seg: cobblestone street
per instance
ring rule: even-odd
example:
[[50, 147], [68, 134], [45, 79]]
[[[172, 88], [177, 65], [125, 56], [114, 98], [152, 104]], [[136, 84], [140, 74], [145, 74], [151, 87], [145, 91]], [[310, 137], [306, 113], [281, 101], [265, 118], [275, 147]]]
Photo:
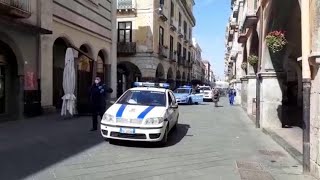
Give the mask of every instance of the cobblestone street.
[[226, 105], [226, 99], [222, 99], [221, 107], [215, 108], [211, 103], [189, 106], [180, 106], [180, 114], [179, 125], [176, 131], [172, 132], [169, 138], [168, 146], [162, 148], [154, 146], [154, 144], [122, 142], [112, 145], [102, 139], [99, 132], [89, 132], [91, 121], [88, 117], [84, 117], [72, 119], [63, 119], [54, 115], [48, 117], [0, 124], [0, 179], [6, 180], [23, 179], [60, 179], [90, 180], [95, 179], [144, 179], [148, 180], [153, 179], [209, 179], [238, 180], [242, 179], [263, 180], [275, 179], [292, 180], [304, 179], [309, 180], [314, 178], [301, 176], [302, 166], [268, 136], [259, 129], [255, 129], [254, 125], [240, 107]]

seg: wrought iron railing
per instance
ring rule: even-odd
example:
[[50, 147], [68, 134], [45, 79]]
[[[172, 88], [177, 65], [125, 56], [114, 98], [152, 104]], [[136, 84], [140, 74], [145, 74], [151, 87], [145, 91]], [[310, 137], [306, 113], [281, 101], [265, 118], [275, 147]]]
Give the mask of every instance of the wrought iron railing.
[[[0, 0], [0, 8], [4, 8], [10, 10], [15, 10], [19, 12], [12, 13], [16, 16], [27, 17], [31, 15], [31, 4], [30, 0]], [[2, 11], [1, 9], [0, 11]]]
[[117, 0], [117, 9], [136, 9], [136, 0]]
[[118, 54], [135, 54], [136, 52], [136, 43], [134, 42], [118, 42], [117, 46], [117, 50]]

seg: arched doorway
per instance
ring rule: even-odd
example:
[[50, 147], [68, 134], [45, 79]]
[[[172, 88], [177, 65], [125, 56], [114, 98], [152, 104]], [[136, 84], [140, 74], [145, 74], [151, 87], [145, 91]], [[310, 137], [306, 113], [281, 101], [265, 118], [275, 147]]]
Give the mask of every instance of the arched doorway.
[[24, 87], [19, 87], [18, 68], [16, 57], [14, 53], [10, 47], [5, 43], [1, 41], [0, 42], [0, 115], [6, 114], [11, 115], [17, 115], [17, 107], [19, 107], [19, 101], [18, 97], [16, 93], [17, 92], [19, 88], [23, 88]]
[[[256, 28], [254, 28], [254, 30], [252, 32], [252, 36], [249, 55], [253, 55], [258, 57], [259, 51], [259, 39], [258, 34], [256, 30]], [[252, 73], [256, 74], [257, 73], [258, 63], [254, 64], [256, 65], [250, 65], [253, 71]], [[247, 56], [248, 58], [247, 51], [247, 47], [245, 44], [244, 57], [244, 61], [247, 62]], [[248, 71], [249, 72], [251, 69]]]
[[186, 75], [184, 71], [182, 74], [182, 84], [185, 85], [186, 83]]
[[[297, 62], [297, 59], [302, 56], [301, 43], [301, 14], [300, 5], [298, 0], [283, 0], [279, 1], [273, 1], [272, 8], [271, 16], [269, 18], [269, 25], [267, 28], [267, 32], [281, 30], [285, 32], [285, 37], [288, 43], [286, 45], [281, 51], [274, 53], [269, 50], [270, 55], [272, 64], [276, 72], [280, 72], [277, 78], [282, 91], [282, 107], [280, 108], [281, 114], [280, 116], [283, 127], [297, 126], [302, 127], [303, 123], [302, 118], [302, 79], [301, 62]], [[283, 7], [287, 7], [284, 10]]]
[[53, 106], [57, 107], [55, 108], [57, 109], [61, 109], [62, 105], [62, 98], [64, 94], [62, 83], [63, 85], [63, 74], [65, 63], [65, 54], [68, 47], [68, 42], [63, 38], [57, 38], [54, 43], [53, 46]]
[[156, 70], [155, 78], [155, 82], [163, 82], [167, 81], [165, 79], [165, 75], [163, 65], [160, 63], [159, 63]]
[[134, 64], [130, 62], [122, 62], [118, 64], [117, 69], [117, 96], [119, 97], [128, 89], [132, 87], [133, 87], [133, 82], [135, 82], [140, 81], [141, 77], [141, 72], [139, 68]]
[[104, 55], [102, 51], [101, 50], [98, 54], [97, 61], [96, 72], [96, 76], [100, 77], [102, 81], [102, 82], [106, 82], [107, 78], [106, 80], [106, 68], [105, 59]]
[[170, 87], [171, 89], [175, 87], [174, 86], [173, 71], [171, 67], [168, 69], [167, 76], [167, 83], [171, 84], [170, 85]]
[[179, 70], [177, 70], [176, 75], [176, 87], [182, 86], [181, 85], [181, 74]]
[[[82, 54], [79, 55], [77, 66], [77, 109], [79, 114], [82, 115], [90, 114], [91, 113], [90, 104], [89, 90], [93, 82], [92, 83], [93, 76], [92, 78], [93, 72], [93, 61], [91, 60], [86, 56]], [[86, 45], [82, 45], [81, 47], [80, 45], [80, 50], [89, 55], [91, 55], [91, 49]], [[97, 66], [99, 62], [101, 67], [102, 58], [99, 55], [100, 59], [98, 63], [97, 61]]]
[[188, 73], [187, 78], [187, 84], [190, 84], [191, 82], [190, 83], [191, 79], [191, 75], [192, 74]]

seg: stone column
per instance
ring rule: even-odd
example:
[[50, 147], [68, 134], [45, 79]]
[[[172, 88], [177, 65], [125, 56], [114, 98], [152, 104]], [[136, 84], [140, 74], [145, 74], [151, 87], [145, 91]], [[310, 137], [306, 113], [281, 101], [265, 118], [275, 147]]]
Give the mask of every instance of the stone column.
[[[320, 30], [319, 32], [320, 24], [320, 2], [317, 0], [312, 0], [309, 6], [309, 2], [303, 2], [303, 5], [310, 7], [310, 12], [308, 12], [308, 8], [302, 9], [302, 14], [306, 20], [301, 22], [309, 23], [307, 21], [309, 17], [311, 21], [311, 48], [313, 53], [311, 58], [309, 60], [314, 63], [312, 67], [314, 73], [312, 74], [310, 100], [310, 109], [308, 112], [307, 105], [309, 104], [305, 104], [305, 101], [308, 97], [307, 91], [309, 87], [306, 87], [308, 82], [306, 81], [307, 76], [303, 75], [304, 86], [303, 90], [304, 108], [304, 123], [307, 124], [308, 118], [308, 114], [309, 112], [310, 126], [304, 128], [304, 171], [310, 170], [312, 175], [318, 178], [320, 177], [320, 138], [320, 115], [319, 117], [320, 110], [320, 74], [319, 70], [320, 60]], [[304, 42], [302, 50], [306, 52], [306, 56], [308, 55], [307, 53], [310, 52], [308, 48], [309, 44], [309, 40], [308, 42]], [[304, 35], [308, 40], [309, 35], [303, 24], [302, 25], [302, 32], [305, 31]], [[305, 67], [309, 67], [304, 65], [303, 70]], [[307, 140], [310, 140], [309, 145]], [[307, 131], [311, 131], [308, 133]], [[310, 145], [310, 147], [307, 146]], [[310, 157], [307, 156], [310, 155]]]
[[242, 101], [241, 96], [242, 87], [241, 82], [240, 80], [236, 80], [234, 83], [234, 88], [236, 91], [236, 95], [235, 99], [234, 104], [239, 105], [241, 105], [241, 99]]
[[247, 102], [248, 95], [247, 97], [248, 91], [247, 93], [248, 89], [247, 90], [248, 86], [248, 79], [245, 75], [244, 77], [240, 78], [241, 82], [241, 106], [245, 109], [249, 108], [248, 107]]
[[263, 128], [282, 128], [282, 122], [281, 124], [282, 114], [282, 93], [281, 86], [282, 82], [277, 78], [282, 74], [275, 72], [261, 72], [257, 74], [261, 79], [260, 104], [260, 126]]
[[252, 74], [246, 76], [248, 82], [247, 89], [247, 113], [250, 115], [255, 115], [256, 109], [256, 108], [253, 103], [253, 101], [256, 97], [256, 75]]

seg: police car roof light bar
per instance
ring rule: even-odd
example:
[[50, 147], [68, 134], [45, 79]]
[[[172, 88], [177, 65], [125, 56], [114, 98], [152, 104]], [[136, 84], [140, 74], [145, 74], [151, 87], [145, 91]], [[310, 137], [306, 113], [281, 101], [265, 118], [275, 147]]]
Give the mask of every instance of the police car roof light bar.
[[171, 86], [167, 83], [159, 83], [143, 82], [134, 82], [134, 86], [137, 87], [153, 87], [162, 88], [166, 88], [166, 89], [170, 87]]

